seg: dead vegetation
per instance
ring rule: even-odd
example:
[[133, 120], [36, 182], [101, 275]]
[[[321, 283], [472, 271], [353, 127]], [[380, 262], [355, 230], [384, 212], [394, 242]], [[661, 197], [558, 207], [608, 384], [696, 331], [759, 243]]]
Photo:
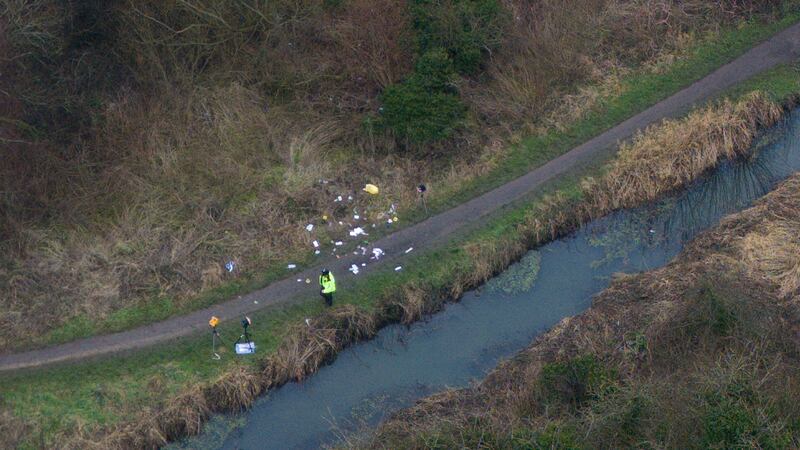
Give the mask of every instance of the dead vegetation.
[[[479, 286], [520, 258], [531, 248], [568, 233], [586, 221], [610, 212], [610, 204], [587, 201], [597, 194], [597, 186], [607, 185], [605, 177], [616, 176], [616, 160], [601, 178], [582, 185], [584, 190], [576, 195], [559, 194], [543, 199], [512, 231], [501, 238], [469, 242], [461, 248], [470, 263], [452, 269], [443, 285], [413, 281], [383, 295], [376, 310], [367, 312], [350, 305], [340, 305], [307, 323], [297, 324], [259, 369], [238, 367], [157, 411], [149, 411], [134, 423], [80, 437], [76, 448], [88, 441], [127, 448], [149, 448], [183, 435], [196, 434], [210, 413], [238, 411], [248, 407], [258, 395], [291, 381], [301, 381], [335, 358], [344, 347], [373, 336], [381, 325], [393, 322], [409, 324], [441, 309], [445, 302], [457, 300], [466, 290]], [[690, 329], [675, 325], [698, 315], [710, 316], [734, 308], [739, 317], [746, 318], [740, 302], [732, 304], [723, 299], [720, 308], [708, 310], [700, 303], [688, 306], [682, 300], [687, 291], [700, 298], [699, 284], [721, 273], [737, 273], [734, 291], [756, 301], [763, 301], [759, 294], [770, 292], [771, 281], [788, 279], [794, 269], [789, 262], [781, 262], [779, 271], [761, 269], [760, 259], [775, 255], [762, 250], [745, 259], [744, 255], [754, 247], [741, 245], [771, 227], [800, 227], [800, 198], [800, 177], [791, 179], [752, 209], [724, 221], [720, 228], [745, 228], [752, 233], [722, 233], [715, 238], [699, 238], [685, 253], [703, 255], [704, 248], [717, 248], [717, 240], [743, 250], [737, 256], [718, 252], [699, 261], [679, 262], [645, 277], [625, 277], [613, 283], [586, 317], [565, 320], [541, 339], [551, 344], [537, 347], [535, 359], [529, 351], [517, 358], [521, 362], [563, 360], [571, 355], [603, 354], [608, 344], [631, 358], [618, 361], [617, 370], [621, 375], [635, 373], [645, 361], [653, 367], [669, 363], [674, 354], [660, 355], [650, 350], [657, 341], [660, 348], [676, 349], [697, 338], [697, 326], [706, 330], [702, 334], [713, 339], [712, 327], [707, 320]], [[626, 206], [632, 207], [653, 200], [651, 186], [670, 178], [657, 175], [675, 171], [674, 161], [686, 160], [685, 153], [707, 152], [701, 146], [710, 141], [702, 132], [712, 116], [745, 125], [729, 127], [717, 121], [708, 129], [711, 134], [725, 128], [728, 141], [737, 143], [732, 148], [712, 144], [711, 156], [700, 158], [705, 166], [693, 165], [667, 187], [655, 190], [662, 193], [684, 186], [727, 157], [744, 156], [758, 127], [776, 121], [781, 110], [756, 93], [733, 104], [727, 101], [647, 131], [628, 148], [624, 161], [636, 160], [643, 151], [658, 155], [648, 169], [634, 172], [649, 179], [630, 182], [632, 186], [644, 186], [641, 192], [626, 191]], [[457, 411], [464, 402], [483, 405], [475, 399], [464, 399], [461, 393], [445, 393], [401, 416], [405, 420], [432, 417], [450, 422], [453, 418], [444, 416]], [[523, 364], [512, 363], [497, 370], [484, 384], [489, 385], [535, 379], [538, 373]], [[410, 433], [403, 421], [390, 423], [379, 436], [391, 440]], [[515, 384], [501, 395], [507, 400], [538, 395]], [[672, 140], [651, 138], [665, 135], [666, 131], [685, 145], [672, 145]], [[587, 394], [570, 393], [568, 384], [559, 390], [578, 399]], [[650, 321], [647, 329], [629, 324]], [[691, 139], [677, 136], [676, 130], [683, 130]], [[757, 334], [769, 328], [758, 324]], [[741, 114], [755, 119], [741, 122]], [[662, 151], [657, 145], [666, 145], [669, 151]], [[744, 267], [740, 261], [755, 261]]]
[[744, 155], [749, 149], [759, 129], [770, 127], [782, 116], [781, 108], [759, 93], [754, 93], [735, 103], [727, 100], [713, 108], [707, 108], [690, 114], [687, 120], [668, 121], [637, 137], [632, 144], [622, 146], [617, 156], [600, 182], [589, 180], [583, 188], [593, 210], [604, 211], [630, 207], [678, 188], [693, 180], [723, 159], [732, 159]]
[[308, 251], [301, 224], [330, 212], [330, 191], [317, 180], [329, 178], [340, 191], [356, 190], [363, 182], [379, 180], [383, 192], [407, 211], [415, 204], [414, 185], [425, 180], [433, 197], [444, 198], [494, 166], [515, 134], [561, 126], [584, 114], [600, 98], [618, 88], [619, 73], [678, 57], [697, 36], [749, 17], [770, 17], [781, 2], [695, 0], [678, 2], [647, 0], [578, 1], [566, 10], [561, 1], [501, 2], [511, 19], [480, 75], [457, 82], [470, 112], [469, 124], [448, 142], [405, 153], [390, 136], [365, 131], [364, 118], [378, 110], [380, 90], [407, 77], [414, 60], [414, 33], [405, 1], [280, 1], [258, 4], [212, 0], [184, 2], [79, 2], [74, 4], [39, 0], [7, 2], [0, 7], [0, 25], [7, 31], [0, 42], [4, 76], [0, 81], [3, 142], [7, 151], [0, 166], [0, 326], [0, 350], [13, 348], [32, 325], [44, 332], [78, 316], [97, 321], [121, 309], [168, 297], [176, 305], [188, 305], [196, 294], [230, 280], [219, 268], [229, 259], [236, 261], [245, 276]]
[[470, 389], [445, 392], [419, 402], [384, 424], [365, 446], [379, 448], [481, 447], [510, 448], [519, 446], [587, 448], [656, 447], [662, 448], [757, 447], [796, 447], [800, 442], [800, 431], [797, 427], [800, 355], [797, 332], [800, 328], [800, 310], [794, 296], [795, 256], [783, 251], [784, 241], [763, 236], [800, 231], [800, 176], [795, 175], [751, 208], [726, 218], [718, 227], [698, 237], [668, 266], [651, 272], [620, 277], [595, 299], [591, 308], [579, 316], [567, 318], [510, 361], [500, 364], [480, 385]]

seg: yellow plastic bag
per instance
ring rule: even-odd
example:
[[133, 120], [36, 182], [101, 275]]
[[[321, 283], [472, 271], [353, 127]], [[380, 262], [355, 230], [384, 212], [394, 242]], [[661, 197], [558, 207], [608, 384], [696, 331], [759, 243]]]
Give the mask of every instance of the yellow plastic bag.
[[363, 190], [372, 195], [376, 195], [379, 193], [379, 189], [376, 185], [370, 184], [366, 184]]

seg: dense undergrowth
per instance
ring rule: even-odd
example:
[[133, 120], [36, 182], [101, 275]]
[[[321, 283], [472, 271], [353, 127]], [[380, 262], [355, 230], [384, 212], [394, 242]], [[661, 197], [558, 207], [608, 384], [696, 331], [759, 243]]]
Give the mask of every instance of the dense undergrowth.
[[508, 362], [501, 364], [480, 385], [469, 389], [438, 394], [395, 416], [361, 447], [388, 448], [796, 448], [800, 443], [800, 408], [796, 401], [800, 394], [798, 329], [800, 325], [798, 259], [795, 249], [800, 223], [800, 176], [796, 174], [749, 209], [725, 218], [719, 226], [699, 236], [669, 265], [653, 272], [622, 276], [596, 298], [588, 312], [564, 320]]
[[[26, 446], [35, 445], [37, 435], [44, 442], [57, 441], [70, 448], [148, 448], [185, 435], [198, 433], [210, 413], [237, 411], [250, 405], [260, 393], [290, 381], [304, 379], [330, 360], [345, 346], [372, 336], [381, 325], [394, 322], [410, 323], [441, 308], [444, 302], [456, 299], [467, 289], [478, 286], [522, 256], [530, 248], [576, 228], [581, 222], [610, 211], [615, 205], [603, 202], [597, 187], [609, 182], [615, 171], [634, 163], [647, 154], [661, 155], [665, 152], [651, 152], [656, 144], [674, 152], [673, 158], [653, 157], [651, 166], [662, 171], [637, 171], [639, 178], [667, 172], [685, 184], [703, 172], [698, 166], [673, 164], [687, 148], [693, 150], [710, 169], [718, 160], [746, 152], [758, 128], [772, 125], [780, 117], [780, 108], [757, 92], [734, 102], [726, 101], [691, 114], [688, 118], [650, 129], [621, 152], [622, 157], [610, 163], [606, 173], [565, 194], [544, 198], [449, 247], [420, 261], [424, 276], [415, 272], [400, 277], [380, 276], [342, 296], [340, 305], [315, 317], [310, 327], [297, 318], [278, 330], [262, 348], [267, 356], [251, 363], [227, 362], [210, 371], [205, 338], [185, 348], [171, 344], [169, 354], [150, 362], [146, 357], [112, 361], [105, 365], [85, 364], [77, 380], [73, 369], [57, 369], [45, 374], [24, 374], [3, 382], [3, 397], [16, 416], [34, 419], [26, 421], [4, 415], [5, 439], [21, 439]], [[663, 189], [627, 191], [623, 195], [628, 206], [645, 202], [682, 183], [667, 184], [665, 179]], [[732, 138], [723, 145], [702, 145], [721, 130]], [[203, 373], [199, 379], [193, 374], [188, 380], [180, 378], [194, 371]]]
[[[0, 114], [5, 151], [0, 170], [0, 349], [25, 346], [30, 328], [43, 332], [77, 322], [75, 329], [90, 330], [95, 322], [111, 321], [115, 330], [203, 305], [202, 295], [233, 280], [221, 267], [230, 258], [243, 269], [234, 276], [245, 278], [288, 260], [309, 261], [309, 246], [302, 225], [325, 214], [338, 218], [348, 211], [331, 207], [333, 193], [352, 191], [370, 180], [381, 185], [385, 198], [407, 212], [415, 204], [415, 184], [428, 182], [432, 204], [446, 203], [514, 155], [515, 147], [505, 144], [554, 129], [563, 129], [627, 87], [619, 81], [632, 71], [663, 74], [697, 44], [727, 26], [774, 20], [795, 11], [793, 2], [612, 0], [575, 2], [567, 9], [558, 1], [527, 2], [487, 0], [429, 2], [389, 0], [230, 2], [226, 1], [64, 2], [13, 0], [0, 5], [2, 68]], [[534, 145], [522, 167], [552, 156]], [[68, 339], [81, 332], [71, 328], [50, 340]], [[630, 115], [643, 105], [623, 109]]]

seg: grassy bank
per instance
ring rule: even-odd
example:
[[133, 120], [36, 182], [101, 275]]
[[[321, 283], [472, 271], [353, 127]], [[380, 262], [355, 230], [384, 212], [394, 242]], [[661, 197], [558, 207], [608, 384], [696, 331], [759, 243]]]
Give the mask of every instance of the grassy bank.
[[[414, 185], [428, 181], [432, 210], [441, 210], [535, 167], [686, 85], [797, 19], [796, 2], [691, 1], [661, 9], [648, 2], [581, 1], [567, 14], [558, 2], [544, 2], [535, 9], [523, 2], [505, 2], [502, 9], [515, 18], [504, 23], [499, 12], [481, 33], [493, 55], [483, 55], [476, 73], [447, 74], [442, 96], [465, 104], [466, 114], [454, 134], [441, 142], [411, 145], [394, 131], [366, 126], [379, 110], [384, 91], [413, 93], [424, 72], [421, 48], [397, 44], [423, 38], [438, 42], [443, 11], [408, 11], [404, 2], [386, 1], [381, 15], [367, 2], [300, 2], [292, 12], [290, 2], [272, 2], [260, 16], [241, 5], [207, 0], [207, 9], [147, 2], [134, 9], [100, 11], [113, 17], [84, 45], [79, 40], [45, 56], [19, 25], [27, 23], [57, 44], [58, 19], [28, 20], [59, 11], [45, 2], [15, 3], [0, 11], [14, 38], [0, 47], [14, 56], [15, 45], [34, 45], [21, 55], [42, 56], [38, 61], [59, 67], [17, 66], [5, 81], [17, 82], [4, 91], [23, 93], [2, 116], [15, 125], [9, 144], [11, 152], [0, 169], [12, 174], [0, 180], [23, 180], [3, 187], [2, 242], [0, 348], [30, 347], [128, 328], [212, 304], [282, 277], [286, 262], [313, 263], [303, 225], [326, 214], [343, 219], [347, 208], [334, 211], [329, 201], [337, 193], [357, 191], [363, 182], [379, 180], [386, 199], [400, 204], [404, 224], [416, 220]], [[91, 62], [75, 81], [61, 57]], [[90, 83], [94, 74], [130, 74], [112, 83]], [[463, 61], [459, 43], [442, 42], [455, 63]], [[427, 31], [414, 29], [409, 18], [416, 14], [433, 24]], [[60, 79], [48, 84], [25, 71], [33, 67]], [[360, 30], [381, 29], [387, 39], [378, 42], [359, 34]], [[63, 112], [75, 130], [52, 129]], [[242, 269], [231, 277], [221, 267], [230, 258]], [[226, 39], [210, 41], [199, 29], [213, 30]], [[30, 339], [26, 330], [34, 326], [47, 332]], [[99, 54], [128, 58], [117, 61], [94, 60]], [[384, 207], [360, 198], [357, 208]], [[13, 8], [17, 5], [40, 5], [32, 12]], [[94, 64], [110, 64], [120, 71], [106, 71]], [[228, 28], [241, 17], [242, 29]], [[78, 89], [56, 92], [53, 85]], [[24, 84], [36, 81], [48, 91]], [[283, 23], [266, 18], [292, 17]], [[80, 18], [91, 19], [89, 6]]]
[[[85, 448], [93, 442], [99, 446], [147, 446], [196, 432], [210, 413], [234, 410], [247, 406], [263, 391], [309, 375], [347, 345], [370, 336], [383, 324], [397, 321], [409, 323], [439, 309], [443, 303], [458, 298], [463, 291], [479, 285], [534, 246], [575, 228], [583, 220], [603, 214], [599, 197], [605, 176], [599, 173], [593, 183], [580, 183], [576, 177], [551, 187], [551, 194], [491, 222], [484, 228], [465, 237], [464, 241], [412, 259], [400, 275], [392, 271], [376, 274], [339, 296], [340, 306], [324, 313], [318, 303], [306, 303], [286, 309], [267, 311], [255, 317], [254, 331], [262, 357], [252, 360], [236, 360], [226, 351], [221, 362], [210, 362], [207, 337], [189, 339], [126, 357], [62, 368], [4, 378], [2, 388], [5, 428], [18, 431], [27, 446], [70, 440], [72, 447]], [[776, 107], [762, 96], [747, 96], [733, 103], [724, 103], [692, 115], [678, 127], [670, 124], [654, 129], [622, 151], [631, 157], [611, 162], [606, 173], [614, 173], [639, 159], [636, 155], [649, 154], [654, 141], [678, 152], [676, 130], [698, 138], [704, 137], [709, 121], [718, 129], [737, 137], [728, 145], [709, 147], [710, 155], [702, 160], [711, 166], [719, 159], [745, 151], [756, 129], [777, 120]], [[794, 69], [779, 68], [757, 81], [775, 95], [792, 92], [799, 80]], [[637, 199], [643, 203], [661, 192], [678, 186], [673, 183], [656, 192], [640, 192]], [[672, 169], [672, 173], [680, 174], [686, 182], [701, 171]], [[670, 158], [655, 158], [653, 163], [674, 167]], [[221, 332], [233, 337], [236, 324], [227, 324]], [[304, 325], [303, 317], [312, 317], [312, 327]], [[28, 426], [13, 417], [28, 419]], [[639, 171], [640, 176], [651, 177], [651, 173]], [[629, 192], [627, 202], [636, 203]], [[11, 430], [3, 435], [13, 439]]]
[[564, 320], [551, 331], [536, 339], [530, 347], [496, 368], [479, 386], [464, 390], [446, 392], [421, 401], [384, 424], [364, 447], [382, 448], [794, 448], [800, 445], [800, 410], [796, 401], [800, 392], [800, 342], [796, 334], [800, 322], [797, 235], [800, 230], [800, 175], [793, 176], [749, 209], [725, 218], [718, 227], [697, 237], [669, 266], [647, 273], [622, 276], [595, 299], [589, 311]]
[[[429, 198], [429, 206], [432, 213], [443, 210], [542, 164], [674, 92], [738, 55], [754, 44], [796, 20], [794, 15], [789, 14], [780, 22], [765, 24], [757, 22], [707, 38], [670, 64], [665, 64], [660, 70], [644, 69], [621, 77], [616, 88], [592, 99], [592, 106], [570, 121], [562, 118], [559, 124], [537, 132], [535, 136], [527, 138], [509, 148], [508, 154], [498, 155], [490, 170], [465, 184], [467, 177], [449, 186], [436, 186]], [[252, 291], [285, 276], [285, 263], [290, 261], [302, 265], [313, 263], [315, 259], [308, 251], [304, 250], [291, 258], [281, 262], [262, 272], [246, 272], [236, 279], [227, 281], [194, 297], [188, 302], [166, 297], [122, 308], [105, 315], [81, 314], [51, 331], [35, 338], [16, 341], [15, 348], [23, 348], [63, 342], [91, 335], [122, 330], [210, 305], [230, 298], [239, 293]], [[403, 214], [403, 227], [424, 217], [421, 211], [413, 210]]]

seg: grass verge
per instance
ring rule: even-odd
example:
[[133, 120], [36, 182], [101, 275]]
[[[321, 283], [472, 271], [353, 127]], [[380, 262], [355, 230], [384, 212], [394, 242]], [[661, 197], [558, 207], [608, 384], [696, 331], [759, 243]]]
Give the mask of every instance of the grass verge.
[[[430, 213], [440, 212], [500, 185], [541, 165], [645, 109], [704, 76], [743, 53], [748, 49], [798, 20], [800, 12], [791, 11], [780, 21], [767, 24], [755, 21], [733, 29], [726, 30], [706, 40], [661, 73], [645, 72], [635, 73], [623, 80], [620, 94], [604, 98], [589, 112], [562, 131], [554, 130], [526, 138], [512, 147], [509, 153], [488, 173], [475, 179], [451, 192], [444, 189], [439, 196], [430, 197]], [[200, 295], [190, 302], [176, 302], [169, 298], [162, 298], [118, 310], [102, 321], [85, 316], [79, 316], [68, 323], [49, 332], [21, 342], [19, 348], [29, 348], [66, 342], [84, 337], [120, 331], [188, 312], [222, 302], [239, 294], [256, 290], [286, 276], [285, 261], [257, 274], [236, 279]], [[297, 255], [291, 260], [303, 268], [315, 263], [314, 258], [306, 253]], [[426, 217], [419, 209], [404, 216], [403, 226], [418, 222]], [[784, 93], [765, 89], [777, 98], [783, 98]], [[784, 69], [787, 77], [791, 78], [791, 69]], [[791, 80], [787, 79], [783, 85], [791, 86]], [[774, 73], [766, 77], [771, 80], [775, 77]], [[797, 92], [788, 87], [786, 92]], [[775, 86], [781, 84], [767, 81]]]
[[[338, 307], [326, 312], [317, 301], [269, 310], [256, 316], [254, 330], [262, 358], [240, 360], [223, 351], [223, 361], [210, 362], [209, 336], [193, 337], [129, 356], [5, 377], [0, 392], [6, 414], [2, 416], [7, 429], [24, 430], [22, 446], [32, 447], [70, 441], [75, 448], [85, 448], [93, 443], [107, 447], [121, 446], [148, 447], [185, 434], [196, 433], [209, 414], [245, 408], [259, 393], [291, 380], [302, 379], [333, 358], [342, 347], [372, 335], [381, 325], [392, 322], [409, 323], [439, 309], [446, 302], [458, 298], [464, 290], [477, 286], [523, 255], [527, 249], [574, 229], [581, 222], [604, 213], [595, 209], [599, 203], [589, 201], [595, 192], [575, 176], [550, 185], [550, 194], [498, 217], [479, 230], [470, 233], [463, 241], [414, 257], [400, 274], [387, 270], [364, 279], [337, 298]], [[686, 131], [691, 123], [700, 129], [708, 125], [708, 114], [727, 110], [744, 125], [730, 128], [748, 139], [735, 139], [737, 154], [748, 147], [755, 128], [776, 121], [774, 106], [760, 96], [747, 95], [737, 100], [738, 107], [717, 106], [694, 114], [679, 128], [662, 127]], [[753, 82], [773, 96], [792, 91], [798, 79], [795, 69], [780, 68]], [[230, 337], [236, 334], [236, 324], [223, 324], [222, 333]], [[638, 201], [645, 202], [661, 192], [642, 192]], [[715, 147], [720, 159], [727, 154], [724, 147]], [[313, 317], [311, 328], [303, 324], [302, 318]], [[647, 151], [634, 143], [629, 151]], [[614, 173], [614, 164], [625, 164], [618, 161], [610, 165], [607, 173]], [[658, 127], [647, 134], [658, 134]], [[748, 93], [745, 86], [737, 92]], [[674, 141], [666, 134], [665, 142]], [[717, 162], [707, 157], [709, 165]], [[597, 180], [604, 176], [596, 171]]]

